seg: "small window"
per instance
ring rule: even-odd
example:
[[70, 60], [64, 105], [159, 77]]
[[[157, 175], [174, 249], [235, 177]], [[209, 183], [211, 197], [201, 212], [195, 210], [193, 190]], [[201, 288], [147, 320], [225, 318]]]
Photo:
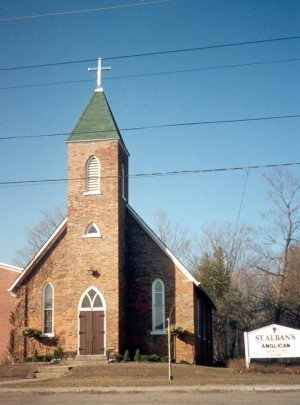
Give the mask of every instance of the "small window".
[[86, 229], [84, 236], [85, 237], [101, 237], [101, 233], [99, 228], [98, 227], [95, 223], [91, 223]]
[[125, 201], [126, 200], [125, 191], [125, 172], [124, 163], [122, 163], [122, 168], [121, 166], [122, 174], [121, 172], [122, 179], [121, 177], [122, 185], [122, 197]]
[[86, 169], [86, 193], [84, 194], [99, 194], [100, 192], [100, 163], [99, 159], [95, 156], [91, 156], [87, 162]]
[[161, 279], [156, 279], [152, 285], [152, 334], [165, 334], [165, 297], [164, 284]]
[[48, 283], [44, 286], [43, 293], [43, 322], [42, 333], [45, 335], [52, 335], [53, 333], [53, 286], [49, 283]]
[[203, 333], [203, 304], [202, 300], [198, 297], [197, 314], [197, 321], [198, 337], [202, 337]]

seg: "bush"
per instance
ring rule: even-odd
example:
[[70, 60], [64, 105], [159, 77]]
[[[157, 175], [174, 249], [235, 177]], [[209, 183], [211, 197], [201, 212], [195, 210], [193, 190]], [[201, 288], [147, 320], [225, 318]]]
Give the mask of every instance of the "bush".
[[37, 350], [35, 350], [31, 360], [33, 362], [38, 362], [39, 360], [39, 358]]
[[33, 328], [27, 327], [25, 327], [22, 331], [23, 336], [32, 337], [36, 338], [40, 336], [41, 332], [42, 331]]
[[151, 356], [150, 354], [148, 361], [153, 362], [159, 362], [161, 361], [161, 357], [160, 356], [156, 354], [152, 354]]
[[141, 359], [142, 357], [139, 349], [137, 349], [134, 356], [134, 361], [139, 362], [143, 359]]
[[64, 355], [64, 352], [61, 346], [59, 344], [54, 351], [53, 354], [53, 358], [56, 359], [63, 359]]
[[124, 354], [123, 361], [126, 362], [130, 361], [131, 360], [129, 355], [129, 351], [127, 349]]
[[169, 356], [162, 356], [161, 358], [161, 362], [168, 362], [169, 360]]
[[117, 353], [115, 357], [116, 361], [117, 362], [122, 362], [123, 360], [123, 355], [119, 353], [118, 354]]
[[145, 362], [149, 361], [149, 355], [141, 355], [141, 361]]

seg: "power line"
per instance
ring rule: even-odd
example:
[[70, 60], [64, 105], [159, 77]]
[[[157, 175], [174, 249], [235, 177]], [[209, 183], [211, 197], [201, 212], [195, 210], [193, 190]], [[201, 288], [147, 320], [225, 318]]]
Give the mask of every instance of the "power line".
[[[292, 162], [288, 163], [267, 164], [235, 167], [223, 168], [199, 169], [181, 170], [160, 172], [142, 173], [134, 174], [130, 174], [127, 176], [133, 178], [152, 177], [158, 177], [178, 175], [196, 174], [237, 171], [246, 170], [249, 172], [250, 170], [271, 168], [282, 167], [299, 166], [300, 162]], [[49, 179], [27, 180], [5, 181], [0, 181], [0, 186], [32, 186], [46, 184], [56, 184], [65, 182], [69, 179], [66, 178], [60, 178], [56, 179]], [[101, 179], [117, 178], [119, 176], [102, 176]], [[69, 181], [81, 181], [86, 179], [84, 178], [74, 178]]]
[[[114, 60], [132, 58], [154, 56], [179, 53], [213, 49], [225, 48], [230, 47], [252, 45], [260, 44], [265, 43], [269, 43], [283, 41], [296, 40], [300, 39], [300, 36], [293, 36], [289, 37], [285, 37], [266, 39], [249, 41], [220, 44], [197, 47], [189, 48], [183, 48], [179, 49], [158, 51], [136, 54], [123, 55], [115, 56], [103, 57], [102, 60]], [[2, 68], [0, 68], [0, 71], [8, 71], [25, 69], [38, 68], [57, 66], [90, 62], [96, 61], [97, 57], [93, 57], [95, 58], [69, 61], [56, 62], [50, 63], [30, 65], [17, 66]]]
[[[236, 119], [222, 120], [206, 121], [190, 122], [178, 123], [160, 124], [156, 125], [135, 127], [118, 129], [118, 130], [111, 129], [103, 130], [99, 130], [83, 132], [73, 133], [74, 134], [86, 135], [87, 134], [98, 134], [111, 132], [113, 133], [119, 131], [131, 131], [144, 130], [175, 127], [190, 126], [206, 125], [223, 124], [236, 123], [265, 121], [283, 119], [300, 118], [300, 114], [296, 114], [294, 115], [268, 116], [264, 117], [255, 117]], [[49, 137], [66, 136], [70, 135], [69, 131], [62, 133], [42, 134], [32, 135], [28, 135], [4, 136], [0, 137], [0, 141], [3, 140], [24, 139]]]
[[157, 4], [162, 3], [168, 3], [176, 1], [174, 0], [156, 0], [140, 3], [136, 3], [121, 5], [109, 6], [89, 9], [73, 10], [61, 12], [48, 13], [42, 14], [32, 15], [20, 16], [14, 17], [0, 18], [0, 22], [3, 21], [10, 21], [25, 20], [42, 18], [47, 17], [59, 16], [70, 15], [95, 12], [111, 10], [116, 9], [121, 9], [137, 7]]
[[[215, 66], [202, 67], [196, 68], [186, 69], [167, 71], [147, 73], [136, 74], [128, 75], [121, 75], [112, 77], [108, 77], [104, 80], [114, 80], [154, 76], [174, 74], [187, 73], [195, 72], [200, 71], [204, 71], [224, 69], [233, 68], [239, 68], [269, 64], [272, 64], [288, 62], [295, 62], [300, 61], [300, 58], [291, 58], [287, 59], [281, 59], [258, 62], [243, 63], [241, 64], [235, 64]], [[94, 82], [94, 79], [83, 79], [81, 80], [61, 81], [53, 82], [49, 82], [33, 84], [29, 84], [12, 86], [0, 87], [0, 90], [7, 90], [25, 88], [37, 87], [57, 85], [72, 84], [88, 82]]]

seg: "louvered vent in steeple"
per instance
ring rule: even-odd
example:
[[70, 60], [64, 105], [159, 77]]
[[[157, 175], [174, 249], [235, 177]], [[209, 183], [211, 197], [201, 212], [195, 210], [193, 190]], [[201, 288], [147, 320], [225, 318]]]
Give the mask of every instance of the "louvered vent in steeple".
[[90, 158], [87, 163], [86, 192], [89, 193], [100, 193], [100, 164], [99, 159], [95, 156], [90, 157]]

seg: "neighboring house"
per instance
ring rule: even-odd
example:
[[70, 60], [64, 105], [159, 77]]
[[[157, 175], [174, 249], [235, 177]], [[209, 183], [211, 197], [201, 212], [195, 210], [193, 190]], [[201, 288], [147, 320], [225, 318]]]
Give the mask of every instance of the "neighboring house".
[[21, 268], [13, 266], [0, 262], [0, 362], [6, 360], [8, 352], [8, 348], [10, 343], [10, 332], [13, 327], [10, 321], [10, 316], [11, 312], [15, 310], [16, 300], [8, 291], [8, 289], [12, 283], [16, 280], [22, 270]]
[[[212, 360], [212, 302], [201, 286], [129, 205], [128, 180], [128, 159], [129, 155], [102, 89], [97, 88], [67, 141], [68, 153], [68, 188], [67, 217], [56, 230], [12, 285], [9, 290], [17, 296], [18, 304], [16, 312], [17, 324], [15, 334], [16, 354], [20, 357], [31, 354], [36, 350], [42, 355], [52, 351], [51, 345], [60, 344], [67, 353], [77, 355], [106, 355], [108, 350], [123, 353], [127, 348], [132, 354], [138, 347], [143, 354], [167, 355], [166, 318], [171, 314], [172, 323], [182, 327], [186, 333], [176, 343], [176, 359], [209, 364]], [[25, 326], [42, 331], [38, 339], [24, 339], [21, 332]]]

